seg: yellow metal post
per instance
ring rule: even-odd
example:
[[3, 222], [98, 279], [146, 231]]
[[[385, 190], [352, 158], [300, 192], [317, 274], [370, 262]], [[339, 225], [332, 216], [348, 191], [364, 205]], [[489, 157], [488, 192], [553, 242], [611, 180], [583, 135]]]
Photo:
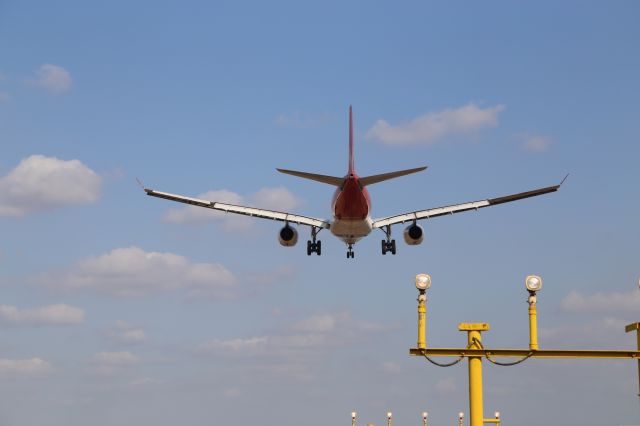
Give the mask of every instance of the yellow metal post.
[[529, 346], [530, 350], [538, 350], [537, 324], [537, 320], [536, 297], [535, 292], [531, 292], [528, 300], [529, 306], [529, 319], [530, 339]]
[[[469, 372], [469, 426], [483, 426], [484, 421], [483, 408], [483, 391], [482, 368], [482, 356], [471, 356], [468, 358]], [[481, 338], [481, 331], [485, 331], [489, 330], [489, 324], [485, 323], [462, 323], [458, 325], [460, 331], [467, 331], [468, 335], [468, 347], [471, 349], [482, 349]]]
[[[639, 352], [640, 350], [640, 323], [636, 322], [628, 325], [625, 327], [625, 331], [628, 332], [635, 330], [637, 334], [637, 347]], [[638, 361], [638, 370], [639, 388], [639, 392], [638, 396], [640, 397], [640, 358]]]
[[420, 290], [418, 301], [418, 336], [417, 347], [421, 349], [426, 349], [426, 297], [425, 290]]

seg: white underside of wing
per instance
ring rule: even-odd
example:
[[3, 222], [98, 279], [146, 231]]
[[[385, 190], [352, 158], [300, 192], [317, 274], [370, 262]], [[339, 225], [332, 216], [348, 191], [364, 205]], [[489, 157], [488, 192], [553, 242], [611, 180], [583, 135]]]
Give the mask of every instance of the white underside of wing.
[[440, 216], [448, 214], [453, 214], [458, 212], [467, 211], [489, 206], [490, 204], [488, 200], [471, 202], [448, 206], [416, 211], [399, 215], [378, 219], [373, 222], [372, 226], [375, 228], [380, 228], [389, 225], [408, 222], [423, 219]]
[[225, 212], [244, 215], [248, 216], [274, 220], [323, 228], [330, 228], [330, 223], [324, 220], [288, 213], [250, 207], [234, 205], [188, 197], [149, 189], [145, 189], [146, 193], [151, 196], [202, 207]]

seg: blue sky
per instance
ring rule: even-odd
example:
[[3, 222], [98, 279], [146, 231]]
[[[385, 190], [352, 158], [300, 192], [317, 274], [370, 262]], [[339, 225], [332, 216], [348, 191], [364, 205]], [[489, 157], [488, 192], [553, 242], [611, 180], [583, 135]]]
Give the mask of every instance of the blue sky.
[[[492, 2], [488, 3], [380, 2], [102, 2], [8, 1], [0, 2], [0, 314], [0, 424], [9, 425], [205, 424], [346, 424], [355, 409], [360, 423], [384, 424], [386, 410], [394, 411], [394, 422], [413, 424], [426, 409], [435, 425], [455, 421], [458, 411], [467, 411], [465, 366], [441, 369], [407, 355], [416, 338], [414, 274], [428, 271], [435, 282], [429, 293], [428, 344], [459, 347], [466, 339], [456, 328], [459, 321], [491, 322], [485, 341], [492, 347], [521, 347], [527, 344], [524, 276], [535, 272], [546, 280], [538, 301], [542, 348], [633, 348], [634, 338], [623, 333], [624, 324], [640, 320], [637, 213], [640, 208], [638, 158], [639, 87], [638, 2]], [[144, 196], [134, 178], [155, 189], [195, 196], [207, 194], [328, 219], [332, 188], [276, 173], [276, 166], [338, 176], [347, 169], [348, 105], [354, 108], [357, 171], [365, 175], [428, 164], [428, 171], [371, 187], [374, 217], [502, 195], [556, 183], [572, 173], [559, 193], [479, 211], [425, 221], [426, 242], [413, 248], [400, 242], [402, 227], [394, 227], [398, 256], [380, 256], [380, 232], [355, 245], [356, 259], [346, 260], [344, 244], [322, 232], [323, 255], [307, 257], [304, 246], [309, 230], [299, 229], [301, 243], [291, 249], [277, 245], [278, 224], [245, 218], [233, 220], [183, 210], [182, 206]], [[485, 411], [500, 410], [508, 423], [530, 426], [548, 419], [567, 425], [637, 424], [639, 416], [636, 367], [631, 361], [529, 361], [515, 368], [485, 367]]]

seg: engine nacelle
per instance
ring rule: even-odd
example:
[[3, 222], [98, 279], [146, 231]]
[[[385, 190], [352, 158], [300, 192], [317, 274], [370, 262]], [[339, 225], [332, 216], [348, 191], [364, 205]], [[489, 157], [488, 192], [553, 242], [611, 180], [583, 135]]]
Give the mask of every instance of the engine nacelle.
[[293, 246], [297, 243], [298, 239], [298, 234], [296, 229], [288, 225], [284, 226], [279, 232], [278, 237], [279, 243], [283, 246]]
[[408, 226], [404, 231], [404, 238], [405, 242], [409, 245], [417, 245], [423, 242], [424, 236], [424, 232], [422, 226], [415, 224]]

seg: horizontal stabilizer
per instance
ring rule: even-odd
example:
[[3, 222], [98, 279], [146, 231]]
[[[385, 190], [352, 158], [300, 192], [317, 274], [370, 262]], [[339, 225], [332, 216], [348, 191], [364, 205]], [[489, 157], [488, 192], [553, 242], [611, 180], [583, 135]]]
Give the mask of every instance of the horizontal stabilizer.
[[360, 178], [359, 181], [362, 186], [366, 186], [388, 180], [402, 176], [418, 172], [425, 170], [428, 167], [426, 166], [416, 168], [397, 171], [381, 174], [363, 177]]
[[277, 168], [276, 170], [282, 173], [287, 174], [328, 184], [340, 187], [343, 184], [344, 178], [317, 174], [297, 171], [283, 169]]

